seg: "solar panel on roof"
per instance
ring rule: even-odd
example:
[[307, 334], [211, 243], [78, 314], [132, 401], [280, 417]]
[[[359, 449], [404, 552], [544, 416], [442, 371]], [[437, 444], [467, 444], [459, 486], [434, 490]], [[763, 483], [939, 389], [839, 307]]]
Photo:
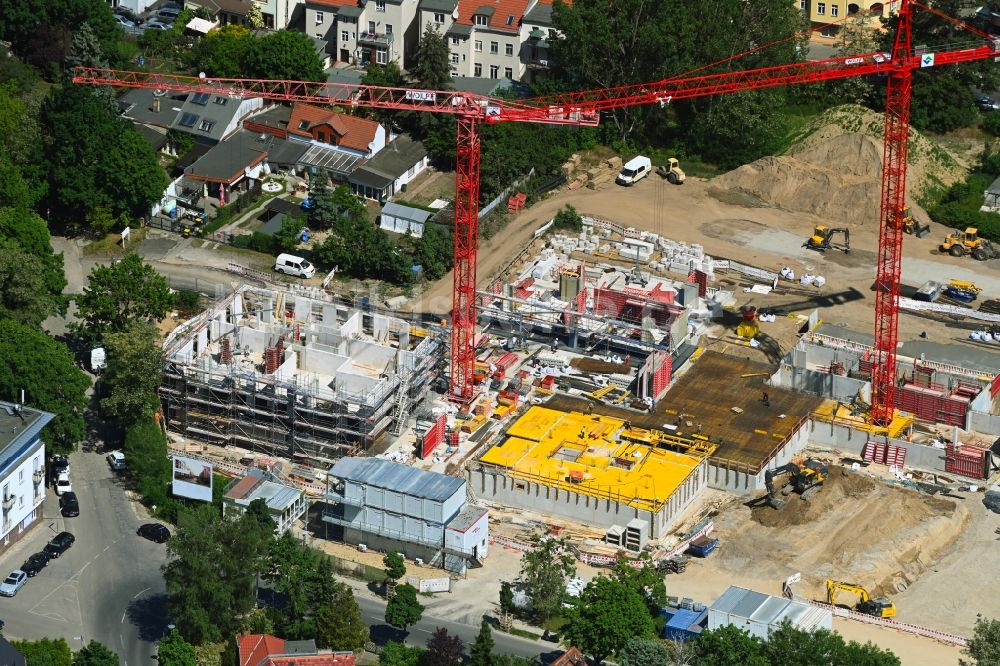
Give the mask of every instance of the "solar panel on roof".
[[179, 124], [184, 127], [193, 127], [198, 120], [199, 116], [193, 113], [185, 112], [181, 117]]
[[205, 106], [211, 97], [211, 95], [207, 93], [195, 93], [191, 99], [192, 103]]

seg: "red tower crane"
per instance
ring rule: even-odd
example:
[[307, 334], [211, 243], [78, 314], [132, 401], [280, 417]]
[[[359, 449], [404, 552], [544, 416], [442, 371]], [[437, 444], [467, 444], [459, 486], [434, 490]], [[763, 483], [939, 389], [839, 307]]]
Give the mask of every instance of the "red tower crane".
[[[311, 82], [195, 77], [80, 67], [72, 80], [76, 83], [219, 94], [352, 107], [392, 109], [451, 114], [457, 116], [457, 139], [450, 395], [453, 400], [467, 402], [473, 398], [474, 334], [476, 319], [476, 264], [478, 239], [480, 123], [527, 122], [548, 124], [597, 125], [601, 112], [640, 105], [877, 74], [888, 77], [880, 213], [880, 229], [876, 277], [875, 339], [870, 420], [876, 426], [888, 426], [894, 416], [898, 311], [907, 159], [912, 72], [917, 68], [1000, 58], [1000, 41], [912, 0], [900, 0], [896, 33], [892, 53], [873, 53], [756, 69], [711, 74], [513, 101], [454, 91], [436, 91]], [[974, 44], [915, 55], [911, 43], [911, 14], [914, 4], [954, 22], [979, 37]]]

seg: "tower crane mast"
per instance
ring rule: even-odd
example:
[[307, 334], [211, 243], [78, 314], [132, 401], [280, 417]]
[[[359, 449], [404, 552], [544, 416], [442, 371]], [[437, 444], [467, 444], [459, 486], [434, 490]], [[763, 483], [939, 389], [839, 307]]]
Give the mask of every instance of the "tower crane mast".
[[218, 94], [290, 102], [297, 101], [354, 108], [395, 109], [456, 115], [457, 136], [450, 392], [451, 400], [468, 403], [474, 396], [473, 379], [476, 312], [476, 264], [478, 239], [480, 130], [483, 123], [520, 122], [585, 126], [597, 126], [602, 112], [641, 105], [879, 74], [888, 78], [880, 211], [880, 230], [876, 269], [875, 356], [873, 360], [871, 424], [888, 428], [894, 416], [900, 274], [912, 73], [917, 68], [983, 60], [1000, 56], [1000, 42], [950, 17], [945, 17], [978, 36], [974, 42], [931, 53], [914, 54], [911, 42], [911, 17], [913, 5], [941, 15], [914, 0], [899, 0], [898, 22], [892, 51], [753, 69], [700, 75], [512, 101], [461, 92], [312, 82], [214, 78], [112, 70], [104, 68], [77, 68], [74, 83]]

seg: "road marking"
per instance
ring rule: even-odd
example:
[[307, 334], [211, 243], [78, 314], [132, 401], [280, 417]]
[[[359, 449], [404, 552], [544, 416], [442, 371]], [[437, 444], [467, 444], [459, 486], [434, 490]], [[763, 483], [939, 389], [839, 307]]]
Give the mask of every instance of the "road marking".
[[124, 623], [127, 612], [127, 609], [123, 612], [120, 623]]
[[151, 587], [147, 587], [136, 594], [132, 597], [133, 600], [137, 598], [146, 592], [151, 589]]

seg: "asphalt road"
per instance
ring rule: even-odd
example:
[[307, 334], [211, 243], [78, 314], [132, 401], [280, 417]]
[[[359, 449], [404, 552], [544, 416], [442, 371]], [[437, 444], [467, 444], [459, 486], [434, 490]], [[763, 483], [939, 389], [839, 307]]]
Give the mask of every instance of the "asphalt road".
[[112, 474], [102, 454], [77, 452], [71, 456], [71, 479], [80, 503], [80, 517], [64, 519], [59, 513], [58, 499], [52, 489], [47, 489], [42, 522], [0, 557], [0, 570], [3, 574], [18, 567], [29, 555], [42, 549], [47, 541], [58, 532], [65, 530], [77, 536], [75, 544], [24, 586], [15, 597], [0, 599], [0, 616], [7, 623], [3, 633], [7, 638], [32, 639], [63, 636], [74, 650], [93, 639], [102, 642], [119, 655], [124, 665], [150, 664], [156, 640], [165, 632], [164, 583], [160, 569], [165, 559], [165, 547], [138, 537], [135, 532], [140, 522], [117, 479]]
[[[451, 635], [459, 637], [467, 647], [475, 642], [480, 627], [455, 622], [425, 614], [421, 621], [410, 627], [405, 635], [401, 631], [386, 624], [384, 620], [386, 602], [356, 594], [356, 598], [364, 620], [371, 627], [371, 638], [375, 643], [383, 645], [389, 641], [402, 641], [410, 645], [424, 647], [427, 641], [435, 630], [440, 627], [445, 628]], [[493, 637], [496, 652], [528, 658], [541, 657], [544, 663], [562, 652], [555, 644], [522, 638], [494, 630]]]

